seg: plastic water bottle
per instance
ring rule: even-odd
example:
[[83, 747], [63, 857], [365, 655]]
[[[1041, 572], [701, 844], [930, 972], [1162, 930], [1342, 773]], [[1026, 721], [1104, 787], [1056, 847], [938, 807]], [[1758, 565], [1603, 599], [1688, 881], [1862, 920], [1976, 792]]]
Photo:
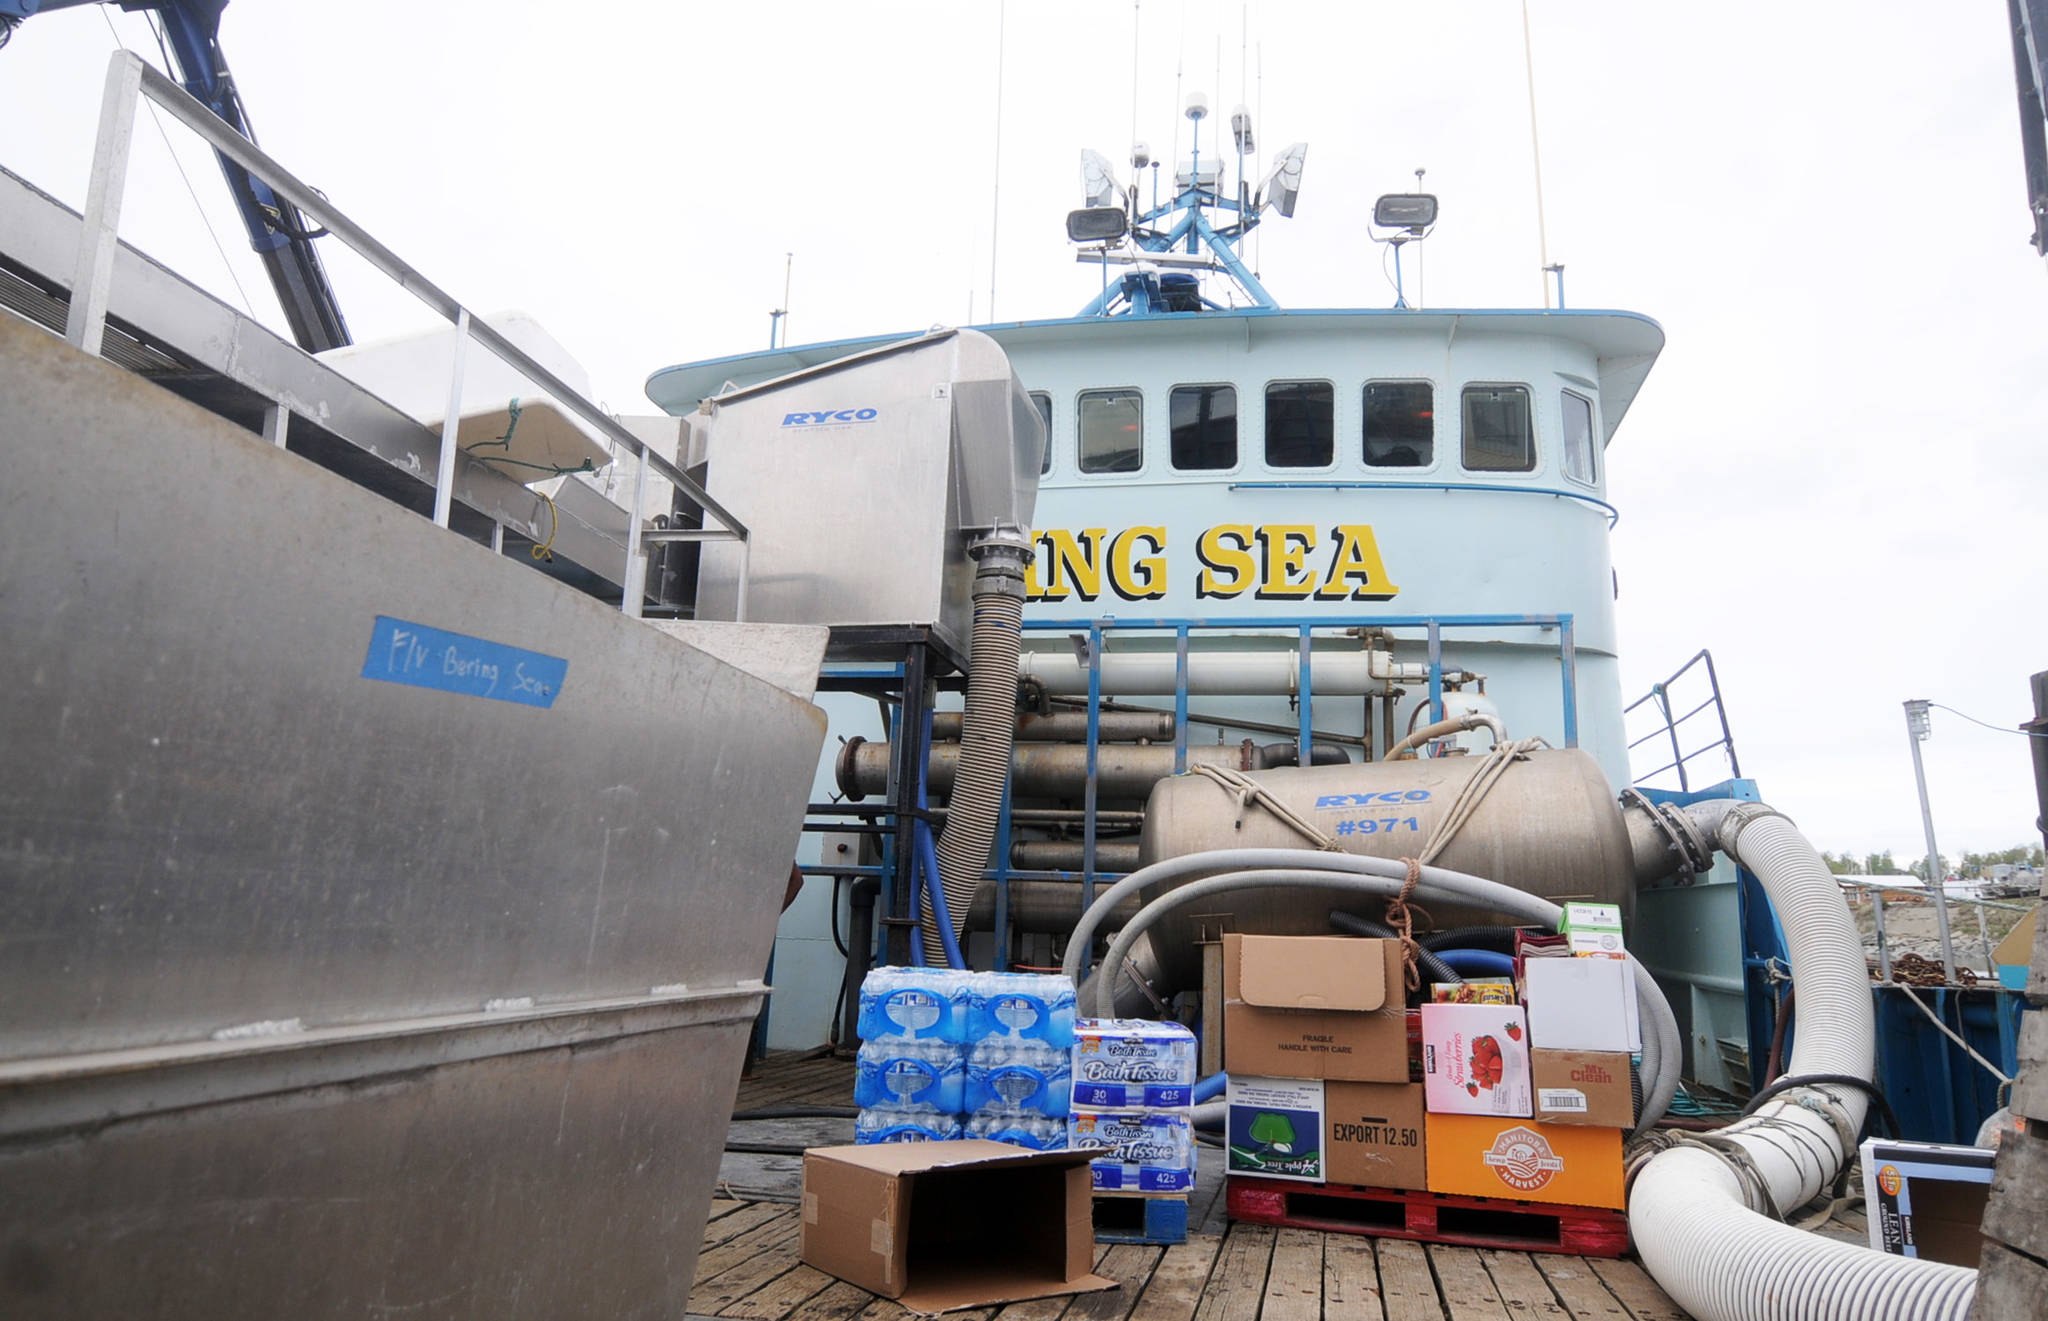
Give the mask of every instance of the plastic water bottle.
[[864, 1108], [877, 1108], [957, 1115], [963, 1110], [963, 1064], [959, 1046], [943, 1041], [897, 1041], [883, 1040], [864, 1043], [856, 1056], [855, 1103]]
[[863, 1144], [956, 1140], [963, 1135], [958, 1116], [878, 1107], [862, 1110], [855, 1120], [855, 1143]]
[[1073, 1045], [1076, 1004], [1074, 984], [1064, 976], [1039, 974], [987, 973], [976, 975], [971, 992], [968, 1037], [969, 1042], [1000, 1036], [1020, 1040], [1034, 1040], [1065, 1049]]
[[1071, 1070], [1068, 1051], [1038, 1041], [1021, 1041], [1006, 1037], [992, 1037], [969, 1046], [966, 1067], [965, 1103], [968, 1114], [1063, 1118], [1070, 1108]]
[[1066, 1147], [1068, 1139], [1066, 1120], [1030, 1116], [977, 1115], [970, 1118], [965, 1125], [965, 1136], [1002, 1142], [1034, 1150], [1060, 1150]]
[[1092, 1111], [1075, 1108], [1068, 1119], [1068, 1145], [1075, 1149], [1097, 1149], [1102, 1153], [1090, 1163], [1092, 1185], [1097, 1191], [1184, 1192], [1194, 1188], [1196, 1142], [1187, 1112]]
[[1198, 1063], [1197, 1045], [1192, 1032], [1182, 1024], [1144, 1020], [1078, 1020], [1072, 1062], [1072, 1105], [1101, 1110], [1176, 1108], [1191, 1104]]
[[966, 1042], [972, 974], [940, 969], [885, 967], [870, 970], [860, 989], [858, 1030], [863, 1041], [902, 1040], [932, 1040], [959, 1043]]

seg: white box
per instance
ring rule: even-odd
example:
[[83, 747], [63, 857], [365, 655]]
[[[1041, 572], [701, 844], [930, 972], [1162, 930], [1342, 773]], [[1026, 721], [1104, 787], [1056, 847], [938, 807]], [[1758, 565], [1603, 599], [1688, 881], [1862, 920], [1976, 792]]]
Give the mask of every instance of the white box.
[[1530, 1035], [1521, 1006], [1427, 1003], [1421, 1007], [1424, 1099], [1428, 1113], [1524, 1117], [1531, 1116]]
[[1633, 970], [1627, 960], [1598, 958], [1530, 958], [1523, 961], [1523, 987], [1531, 1044], [1545, 1049], [1623, 1052], [1634, 1053], [1641, 1047]]

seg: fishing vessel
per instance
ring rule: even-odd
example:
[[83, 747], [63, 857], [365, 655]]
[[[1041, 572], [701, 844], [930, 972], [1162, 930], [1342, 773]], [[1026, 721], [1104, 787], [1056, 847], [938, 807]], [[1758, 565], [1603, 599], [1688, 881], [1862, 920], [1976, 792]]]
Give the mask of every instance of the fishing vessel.
[[[93, 191], [82, 214], [0, 173], [9, 469], [44, 498], [5, 523], [0, 623], [32, 697], [7, 706], [7, 741], [48, 776], [10, 775], [0, 813], [18, 939], [0, 1030], [0, 1181], [46, 1195], [5, 1199], [0, 1297], [19, 1315], [429, 1311], [672, 1315], [691, 1305], [690, 1268], [712, 1198], [721, 1129], [749, 1031], [759, 1047], [851, 1046], [854, 989], [875, 963], [1065, 970], [1092, 1009], [1198, 1014], [1217, 933], [1320, 934], [1417, 886], [1438, 920], [1555, 924], [1557, 900], [1604, 899], [1629, 912], [1644, 1009], [1643, 1135], [1688, 1085], [1759, 1108], [1706, 1147], [1644, 1148], [1629, 1224], [1655, 1280], [1694, 1315], [1722, 1317], [1853, 1274], [1866, 1314], [1964, 1315], [1973, 1274], [1813, 1240], [1769, 1219], [1829, 1187], [1864, 1116], [1881, 1021], [1834, 882], [1750, 780], [1695, 786], [1667, 703], [1679, 788], [1635, 789], [1616, 652], [1608, 454], [1664, 339], [1647, 316], [1595, 309], [1283, 308], [1242, 255], [1261, 219], [1292, 214], [1308, 153], [1296, 143], [1254, 184], [1248, 114], [1171, 162], [1164, 201], [1091, 152], [1067, 236], [1098, 289], [1076, 316], [782, 347], [657, 370], [646, 391], [664, 417], [617, 417], [590, 402], [573, 359], [530, 321], [468, 308], [235, 131], [231, 87], [205, 105], [130, 55], [114, 60]], [[294, 317], [290, 343], [118, 242], [124, 132], [145, 97], [206, 139], [235, 171]], [[441, 335], [353, 346], [308, 252], [323, 233], [350, 245], [451, 323]], [[123, 544], [119, 518], [144, 507], [174, 518], [213, 573]], [[1394, 259], [1429, 235], [1437, 198], [1384, 196], [1373, 225]], [[802, 1277], [737, 1229], [713, 1249], [797, 1288]], [[1812, 1031], [1768, 1048], [1788, 967]], [[1977, 1085], [1924, 1100], [1957, 1127], [1988, 1111]], [[776, 924], [789, 856], [811, 879]], [[1215, 900], [1221, 857], [1257, 877]], [[1960, 995], [1935, 1010], [1982, 1040]]]

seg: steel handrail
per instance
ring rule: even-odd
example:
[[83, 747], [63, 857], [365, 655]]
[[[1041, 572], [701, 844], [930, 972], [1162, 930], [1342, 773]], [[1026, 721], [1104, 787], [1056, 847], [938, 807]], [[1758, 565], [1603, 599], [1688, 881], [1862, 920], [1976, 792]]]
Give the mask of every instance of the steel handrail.
[[470, 336], [638, 460], [634, 507], [630, 512], [622, 611], [637, 617], [641, 612], [642, 497], [649, 465], [717, 520], [723, 530], [704, 529], [702, 539], [731, 539], [741, 543], [739, 615], [744, 618], [750, 534], [745, 525], [672, 462], [639, 439], [590, 400], [484, 322], [262, 150], [135, 53], [121, 50], [110, 59], [66, 327], [66, 340], [95, 357], [101, 354], [137, 100], [144, 96], [165, 109], [217, 151], [244, 168], [457, 328], [449, 413], [443, 420], [441, 461], [436, 477], [436, 524], [447, 527], [464, 354]]

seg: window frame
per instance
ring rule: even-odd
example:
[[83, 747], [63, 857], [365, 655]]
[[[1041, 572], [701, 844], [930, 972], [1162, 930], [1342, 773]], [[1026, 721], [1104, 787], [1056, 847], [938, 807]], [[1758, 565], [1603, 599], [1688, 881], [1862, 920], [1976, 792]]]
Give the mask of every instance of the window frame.
[[1056, 402], [1052, 393], [1044, 390], [1026, 390], [1027, 395], [1035, 407], [1043, 400], [1043, 406], [1040, 410], [1045, 426], [1045, 447], [1041, 459], [1040, 478], [1051, 474], [1056, 448], [1054, 419], [1056, 415]]
[[[1198, 474], [1237, 473], [1245, 462], [1245, 419], [1241, 404], [1242, 388], [1237, 381], [1218, 380], [1214, 381], [1181, 381], [1167, 387], [1167, 403], [1166, 422], [1168, 471], [1177, 474]], [[1234, 454], [1232, 464], [1217, 467], [1183, 468], [1175, 463], [1173, 453], [1173, 395], [1183, 390], [1228, 389], [1236, 400], [1233, 444]]]
[[[1544, 448], [1541, 438], [1533, 387], [1526, 381], [1469, 380], [1459, 386], [1459, 415], [1458, 450], [1459, 468], [1461, 472], [1487, 479], [1524, 477], [1532, 477], [1541, 472], [1544, 461]], [[1518, 391], [1523, 396], [1528, 427], [1529, 464], [1521, 468], [1474, 468], [1466, 462], [1467, 431], [1465, 402], [1467, 394], [1475, 390]]]
[[[1339, 460], [1337, 441], [1341, 395], [1334, 377], [1291, 377], [1267, 378], [1260, 387], [1259, 463], [1262, 471], [1286, 474], [1336, 471]], [[1330, 458], [1321, 465], [1279, 465], [1272, 462], [1270, 455], [1270, 392], [1274, 386], [1319, 385], [1327, 387], [1330, 392]]]
[[[1598, 443], [1598, 420], [1597, 407], [1593, 399], [1580, 391], [1567, 387], [1560, 387], [1560, 475], [1569, 480], [1592, 489], [1598, 489], [1600, 478], [1600, 447]], [[1586, 407], [1586, 458], [1589, 471], [1583, 478], [1571, 472], [1572, 446], [1570, 421], [1565, 411], [1567, 398], [1577, 400]]]
[[[1369, 377], [1361, 383], [1357, 396], [1360, 404], [1358, 463], [1368, 472], [1376, 474], [1418, 474], [1435, 472], [1443, 463], [1445, 446], [1443, 429], [1439, 422], [1436, 396], [1443, 392], [1441, 383], [1433, 377], [1417, 376]], [[1365, 430], [1369, 414], [1366, 402], [1366, 393], [1373, 385], [1425, 385], [1431, 391], [1432, 428], [1430, 461], [1424, 464], [1406, 467], [1374, 464], [1365, 455]]]
[[[1074, 396], [1076, 473], [1080, 476], [1094, 479], [1127, 477], [1143, 473], [1148, 469], [1149, 412], [1147, 392], [1141, 385], [1094, 387], [1077, 391]], [[1083, 447], [1083, 430], [1086, 402], [1091, 396], [1129, 394], [1136, 395], [1139, 403], [1139, 432], [1137, 444], [1138, 465], [1132, 468], [1088, 468]]]

